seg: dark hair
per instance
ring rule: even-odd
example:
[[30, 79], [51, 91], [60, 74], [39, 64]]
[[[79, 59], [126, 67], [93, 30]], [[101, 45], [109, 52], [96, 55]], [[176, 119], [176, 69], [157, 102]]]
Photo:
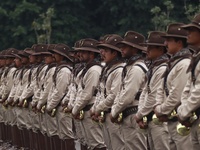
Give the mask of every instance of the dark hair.
[[175, 42], [182, 41], [183, 45], [183, 47], [187, 47], [188, 46], [187, 41], [187, 39], [185, 38], [174, 37]]
[[122, 58], [121, 52], [111, 49], [110, 48], [111, 53], [116, 52], [117, 52], [117, 58]]

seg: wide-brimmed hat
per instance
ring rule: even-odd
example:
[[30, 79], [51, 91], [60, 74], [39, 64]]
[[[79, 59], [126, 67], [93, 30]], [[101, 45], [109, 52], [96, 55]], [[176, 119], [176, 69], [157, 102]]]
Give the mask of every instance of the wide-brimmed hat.
[[133, 31], [127, 31], [124, 36], [124, 37], [123, 41], [122, 41], [118, 43], [128, 45], [130, 46], [138, 49], [144, 51], [146, 51], [146, 48], [145, 47], [140, 45], [140, 43], [144, 43], [145, 41], [145, 37], [141, 34], [137, 32]]
[[77, 52], [76, 48], [79, 48], [81, 44], [82, 39], [80, 40], [79, 40], [75, 42], [73, 47], [71, 47], [73, 48], [68, 51], [70, 52]]
[[181, 23], [171, 23], [173, 24], [169, 24], [167, 27], [167, 31], [166, 32], [167, 34], [161, 37], [167, 38], [174, 37], [177, 38], [175, 37], [180, 38], [187, 38], [188, 33], [187, 30], [186, 30], [181, 27], [185, 24]]
[[191, 27], [194, 27], [200, 29], [200, 14], [196, 14], [198, 15], [195, 15], [191, 23], [187, 24], [188, 25], [184, 25], [181, 27], [186, 29], [186, 30]]
[[44, 52], [47, 52], [47, 49], [48, 45], [46, 44], [37, 44], [33, 46], [32, 47], [32, 48], [34, 52], [32, 55], [43, 55]]
[[31, 48], [25, 48], [24, 51], [25, 52], [27, 56], [29, 56], [34, 54], [34, 50]]
[[151, 31], [150, 33], [149, 31], [148, 37], [145, 43], [141, 43], [141, 45], [150, 46], [150, 45], [153, 46], [166, 46], [165, 43], [165, 38], [161, 37], [166, 35], [166, 33], [165, 32], [155, 31]]
[[48, 44], [47, 47], [47, 51], [41, 52], [41, 54], [46, 55], [52, 55], [52, 53], [48, 50], [54, 49], [56, 45], [57, 44]]
[[99, 44], [97, 40], [89, 38], [85, 39], [82, 39], [80, 44], [78, 48], [75, 47], [74, 49], [80, 51], [89, 51], [97, 53], [100, 53], [99, 49], [97, 47], [98, 43]]
[[0, 53], [0, 59], [5, 59], [6, 50], [2, 50]]
[[116, 34], [109, 34], [111, 35], [106, 35], [104, 39], [103, 38], [102, 43], [97, 45], [98, 48], [107, 48], [115, 50], [119, 52], [121, 52], [120, 48], [118, 47], [119, 45], [118, 44], [124, 39], [122, 37]]
[[14, 48], [10, 48], [6, 50], [4, 57], [7, 58], [14, 58], [16, 57], [12, 54], [17, 54], [18, 52], [18, 50]]
[[69, 54], [69, 52], [70, 48], [68, 46], [64, 44], [56, 44], [54, 48], [50, 49], [48, 49], [48, 51], [60, 54], [61, 55], [68, 59], [72, 62], [73, 62], [73, 60]]

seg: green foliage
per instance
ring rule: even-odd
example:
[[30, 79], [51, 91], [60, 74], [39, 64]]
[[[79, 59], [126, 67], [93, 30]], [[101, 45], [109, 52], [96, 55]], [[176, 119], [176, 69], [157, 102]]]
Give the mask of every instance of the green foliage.
[[170, 16], [171, 11], [173, 10], [174, 6], [170, 0], [165, 0], [163, 3], [163, 4], [165, 8], [164, 12], [163, 9], [161, 12], [161, 8], [159, 6], [155, 6], [155, 7], [151, 9], [151, 13], [155, 16], [151, 19], [153, 20], [151, 20], [155, 27], [155, 30], [162, 31], [164, 31], [166, 27], [169, 23], [173, 22], [173, 20]]
[[11, 47], [15, 47], [19, 49], [23, 49], [26, 47], [30, 47], [35, 43], [65, 43], [73, 47], [74, 41], [84, 38], [93, 38], [97, 39], [101, 36], [106, 34], [113, 33], [124, 35], [125, 32], [129, 30], [134, 30], [145, 35], [148, 31], [155, 30], [165, 30], [167, 25], [172, 22], [183, 22], [187, 23], [194, 15], [200, 11], [199, 1], [195, 0], [186, 0], [182, 1], [178, 0], [166, 0], [162, 1], [154, 0], [84, 0], [58, 0], [54, 1], [44, 0], [20, 0], [16, 1], [6, 0], [1, 0], [0, 9], [0, 16], [1, 22], [0, 26], [1, 38], [0, 44], [2, 50]]

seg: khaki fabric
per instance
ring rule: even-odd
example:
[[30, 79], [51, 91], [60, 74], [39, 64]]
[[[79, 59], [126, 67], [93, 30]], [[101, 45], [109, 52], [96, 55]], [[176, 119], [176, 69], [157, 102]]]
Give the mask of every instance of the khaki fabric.
[[[121, 80], [123, 67], [124, 65], [123, 63], [119, 63], [114, 65], [105, 73], [105, 75], [100, 83], [99, 91], [96, 98], [95, 104], [92, 109], [96, 112], [99, 113], [103, 111], [107, 111], [112, 107], [115, 98], [120, 89]], [[123, 149], [124, 145], [124, 142], [122, 138], [121, 139], [121, 135], [118, 131], [118, 125], [111, 123], [109, 116], [107, 113], [105, 122], [102, 127], [103, 135], [106, 145], [109, 150], [117, 150]], [[106, 67], [105, 70], [107, 69]]]
[[52, 67], [47, 73], [45, 77], [42, 78], [43, 82], [42, 88], [39, 99], [37, 106], [37, 109], [41, 109], [42, 106], [46, 104], [49, 92], [51, 89], [53, 85], [53, 76], [55, 69], [55, 67]]
[[[163, 64], [160, 65], [153, 68], [153, 72], [151, 80], [148, 88], [148, 83], [145, 84], [145, 88], [144, 88], [140, 97], [139, 104], [139, 109], [136, 115], [139, 119], [142, 119], [142, 117], [147, 115], [151, 112], [153, 111], [153, 106], [154, 106], [156, 102], [156, 98], [157, 90], [160, 85], [162, 82], [161, 78], [162, 78], [164, 71], [165, 73], [166, 67], [167, 66], [163, 66]], [[149, 91], [150, 88], [150, 93]]]
[[4, 86], [2, 90], [2, 99], [8, 98], [10, 92], [14, 81], [13, 79], [13, 75], [15, 72], [16, 68], [14, 67], [10, 68], [10, 69], [7, 75], [7, 77], [6, 75], [3, 85], [4, 83]]
[[[13, 100], [16, 93], [18, 85], [19, 83], [20, 85], [20, 74], [22, 70], [23, 69], [19, 69], [17, 70], [16, 70], [13, 76], [13, 85], [9, 94], [7, 101], [8, 101], [9, 103], [12, 98]], [[7, 113], [7, 119], [9, 123], [9, 124], [13, 126], [13, 125], [17, 125], [17, 121], [16, 108], [14, 107], [8, 106]]]
[[134, 99], [136, 95], [139, 90], [139, 89], [143, 89], [145, 82], [145, 74], [143, 70], [138, 66], [135, 65], [137, 64], [142, 65], [147, 71], [147, 68], [143, 61], [136, 61], [134, 64], [127, 66], [127, 73], [125, 78], [124, 79], [124, 87], [122, 87], [120, 91], [116, 97], [114, 101], [114, 106], [113, 104], [111, 113], [113, 117], [115, 117], [125, 109], [128, 107], [132, 106], [136, 106], [138, 105], [138, 101]]
[[[41, 84], [42, 88], [40, 94], [40, 96], [36, 106], [38, 110], [42, 108], [45, 104], [46, 105], [49, 92], [53, 85], [53, 77], [52, 77], [55, 70], [55, 67], [51, 67], [53, 68], [49, 69], [45, 76], [44, 75], [41, 79], [43, 80], [42, 86]], [[39, 113], [38, 116], [39, 114], [40, 130], [43, 133], [47, 133], [48, 130], [47, 127], [48, 126], [46, 120], [46, 115], [44, 114]]]
[[168, 129], [170, 137], [169, 143], [170, 147], [170, 150], [188, 150], [192, 148], [192, 144], [190, 138], [190, 134], [187, 136], [182, 136], [178, 134], [176, 130], [176, 125], [177, 127], [178, 122], [168, 122]]
[[[85, 106], [89, 104], [93, 104], [95, 101], [94, 91], [95, 91], [99, 82], [99, 79], [101, 71], [101, 67], [96, 65], [94, 66], [93, 66], [88, 70], [84, 76], [80, 81], [78, 85], [78, 93], [76, 97], [75, 106], [73, 108], [72, 113], [75, 115], [79, 113]], [[83, 86], [84, 84], [85, 88], [83, 89], [82, 85]], [[81, 70], [80, 74], [82, 72]]]
[[[47, 122], [48, 133], [50, 136], [54, 135], [58, 135], [60, 138], [61, 139], [73, 138], [72, 129], [72, 118], [69, 117], [65, 115], [60, 111], [62, 111], [61, 107], [57, 107], [59, 106], [63, 98], [68, 91], [68, 86], [70, 85], [71, 79], [71, 72], [68, 67], [64, 67], [58, 71], [56, 78], [56, 84], [54, 83], [49, 92], [46, 109], [49, 111], [52, 111], [55, 107], [57, 110], [57, 112], [55, 117], [52, 117], [46, 116]], [[64, 125], [68, 124], [68, 126], [67, 127]], [[55, 70], [56, 72], [56, 69]]]
[[[124, 110], [128, 107], [133, 106], [137, 106], [139, 102], [135, 100], [135, 97], [139, 90], [139, 89], [143, 89], [145, 82], [145, 74], [143, 70], [138, 66], [135, 65], [138, 64], [142, 66], [147, 70], [147, 68], [143, 61], [139, 60], [137, 61], [131, 65], [127, 66], [127, 73], [124, 79], [122, 80], [124, 84], [115, 99], [114, 104], [112, 107], [111, 113], [112, 117], [115, 117]], [[133, 117], [133, 115], [129, 115], [128, 117], [124, 118], [123, 122], [121, 124], [121, 128], [120, 132], [123, 134], [125, 145], [125, 149], [137, 149], [139, 150], [146, 149], [146, 139], [145, 135], [139, 132], [137, 123]]]
[[[103, 80], [100, 84], [100, 97], [96, 99], [99, 99], [99, 102], [96, 102], [99, 104], [96, 104], [95, 109], [96, 112], [100, 113], [101, 111], [105, 111], [112, 107], [112, 106], [114, 102], [114, 98], [115, 100], [116, 96], [120, 89], [121, 80], [123, 67], [124, 65], [123, 63], [119, 63], [121, 64], [114, 65], [108, 70], [105, 76], [107, 77], [107, 80], [105, 84]], [[118, 68], [116, 70], [112, 70], [116, 68]], [[116, 67], [121, 67], [119, 68]], [[106, 93], [106, 98], [105, 96]]]
[[[199, 94], [200, 88], [200, 62], [198, 62], [195, 69], [194, 74], [196, 79], [194, 84], [192, 81], [192, 76], [190, 71], [189, 73], [189, 77], [186, 85], [181, 96], [181, 104], [178, 108], [178, 115], [181, 120], [185, 120], [191, 116], [193, 112], [200, 108], [200, 92]], [[199, 149], [200, 145], [200, 130], [199, 126], [200, 120], [196, 121], [195, 122], [191, 128], [191, 141], [193, 145], [194, 150], [195, 150]], [[199, 52], [195, 55], [200, 55], [200, 52]]]
[[[95, 98], [94, 93], [95, 89], [96, 89], [99, 82], [99, 79], [101, 71], [101, 67], [96, 65], [90, 67], [85, 74], [81, 79], [78, 84], [78, 90], [75, 102], [75, 104], [72, 110], [72, 114], [77, 115], [85, 106], [89, 104], [93, 104], [95, 102]], [[84, 140], [86, 141], [86, 145], [87, 144], [89, 149], [100, 148], [105, 147], [104, 141], [103, 139], [101, 127], [100, 128], [99, 124], [93, 122], [90, 116], [90, 111], [85, 111], [84, 114], [84, 118], [85, 119], [81, 120], [81, 129], [84, 136]], [[82, 72], [81, 70], [80, 75]]]
[[[140, 98], [139, 103], [139, 109], [137, 113], [136, 114], [137, 118], [141, 119], [145, 116], [146, 116], [153, 111], [153, 106], [155, 105], [156, 101], [157, 88], [159, 87], [162, 82], [161, 78], [162, 78], [164, 72], [165, 72], [167, 63], [163, 63], [158, 66], [154, 67], [152, 71], [152, 76], [148, 86], [148, 82], [147, 82], [143, 91]], [[156, 125], [152, 122], [151, 121], [148, 125], [147, 131], [148, 141], [151, 149], [154, 150], [169, 150], [169, 137], [168, 130], [166, 124], [158, 125]]]
[[200, 117], [198, 120], [194, 122], [193, 126], [191, 128], [191, 133], [190, 136], [192, 137], [190, 137], [193, 148], [193, 150], [199, 150], [200, 146]]
[[194, 111], [198, 108], [200, 108], [200, 92], [199, 94], [200, 88], [200, 62], [198, 62], [198, 63], [195, 70], [195, 74], [196, 80], [194, 85], [192, 81], [191, 73], [188, 73], [189, 77], [187, 81], [187, 83], [185, 87], [181, 96], [181, 104], [178, 109], [178, 114], [181, 120], [184, 120], [191, 116], [193, 111]]
[[[156, 105], [159, 105], [155, 108], [159, 115], [167, 114], [165, 115], [167, 115], [171, 113], [179, 104], [180, 106], [181, 98], [181, 94], [186, 84], [187, 80], [189, 76], [189, 73], [186, 73], [186, 71], [190, 63], [190, 59], [184, 59], [180, 61], [172, 68], [172, 69], [169, 74], [166, 82], [169, 92], [169, 94], [166, 98], [166, 94], [165, 92], [163, 82], [161, 85], [158, 89], [156, 99]], [[176, 61], [178, 61], [177, 59]]]

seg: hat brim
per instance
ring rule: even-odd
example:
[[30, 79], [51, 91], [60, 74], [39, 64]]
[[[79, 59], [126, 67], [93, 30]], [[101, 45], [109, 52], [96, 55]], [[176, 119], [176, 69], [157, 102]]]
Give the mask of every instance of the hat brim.
[[18, 58], [21, 59], [23, 58], [19, 55], [17, 54], [11, 54], [16, 57], [14, 58]]
[[92, 48], [88, 47], [81, 47], [79, 48], [75, 48], [75, 50], [80, 51], [89, 51], [99, 53], [101, 52], [97, 49]]
[[52, 55], [52, 53], [50, 52], [41, 52], [42, 55]]
[[47, 51], [52, 52], [54, 52], [59, 54], [63, 56], [72, 62], [73, 62], [73, 59], [71, 58], [67, 55], [55, 49], [50, 49]]
[[167, 38], [174, 38], [172, 37], [177, 38], [185, 38], [186, 40], [187, 36], [176, 35], [172, 34], [166, 34], [168, 35], [164, 35], [160, 37]]
[[142, 43], [139, 45], [148, 46], [160, 46], [165, 47], [166, 45], [165, 44], [155, 43]]
[[129, 42], [125, 41], [121, 41], [121, 42], [118, 43], [120, 44], [124, 44], [138, 49], [142, 51], [146, 51], [146, 48], [142, 46]]
[[180, 27], [183, 28], [187, 30], [192, 27], [194, 27], [200, 29], [200, 26], [190, 23], [191, 24], [184, 25]]
[[107, 48], [115, 50], [119, 52], [121, 52], [121, 50], [117, 47], [109, 44], [103, 43], [105, 44], [100, 44], [96, 46], [99, 48]]
[[34, 51], [25, 51], [27, 54], [32, 55], [34, 54]]
[[4, 55], [5, 58], [14, 58], [16, 57], [12, 54], [13, 55]]

